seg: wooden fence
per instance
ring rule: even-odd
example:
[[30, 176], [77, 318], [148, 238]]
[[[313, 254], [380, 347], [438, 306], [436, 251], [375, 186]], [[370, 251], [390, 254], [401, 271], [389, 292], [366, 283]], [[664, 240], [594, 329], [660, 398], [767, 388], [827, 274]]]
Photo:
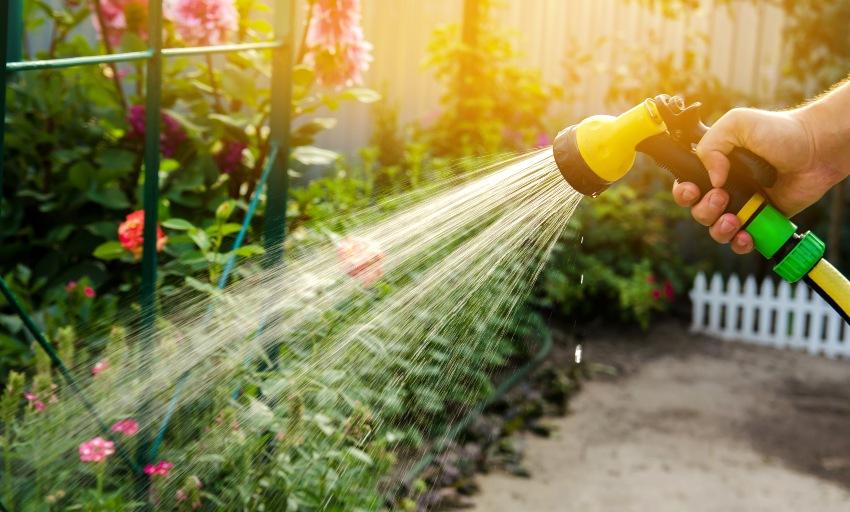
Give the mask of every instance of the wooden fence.
[[[702, 0], [698, 11], [674, 19], [663, 15], [660, 8], [652, 9], [637, 0], [502, 0], [494, 13], [498, 23], [520, 52], [519, 65], [540, 71], [543, 81], [562, 85], [576, 101], [555, 103], [549, 116], [554, 124], [565, 125], [589, 114], [617, 112], [623, 105], [606, 105], [605, 96], [611, 81], [612, 70], [627, 63], [638, 47], [648, 60], [669, 55], [678, 60], [688, 48], [705, 57], [706, 68], [725, 84], [764, 99], [772, 98], [780, 69], [784, 16], [781, 10], [768, 1], [727, 3], [719, 0]], [[434, 80], [433, 70], [424, 67], [428, 43], [434, 30], [441, 25], [462, 22], [463, 0], [362, 0], [364, 34], [374, 45], [374, 61], [365, 76], [365, 84], [382, 92], [387, 101], [397, 106], [401, 123], [432, 118], [439, 108], [440, 85]], [[373, 122], [370, 106], [346, 104], [338, 114], [340, 124], [320, 137], [320, 145], [351, 154], [368, 142]], [[573, 79], [569, 67], [575, 55], [592, 52], [592, 64], [578, 83]]]
[[751, 275], [742, 282], [735, 274], [725, 281], [719, 274], [714, 274], [709, 281], [701, 272], [696, 278], [690, 295], [692, 302], [692, 331], [706, 334], [728, 340], [737, 340], [771, 347], [795, 349], [829, 357], [850, 357], [850, 330], [841, 317], [822, 299], [801, 281], [792, 286], [783, 281], [777, 286], [771, 277], [766, 278], [759, 285]]

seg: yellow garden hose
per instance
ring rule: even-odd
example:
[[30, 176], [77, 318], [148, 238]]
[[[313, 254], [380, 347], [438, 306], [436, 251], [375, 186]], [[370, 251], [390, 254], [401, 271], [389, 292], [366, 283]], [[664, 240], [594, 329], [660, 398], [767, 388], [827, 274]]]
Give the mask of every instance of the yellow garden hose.
[[807, 275], [805, 279], [808, 285], [813, 289], [837, 311], [841, 314], [845, 321], [850, 322], [850, 281], [825, 259], [821, 259]]

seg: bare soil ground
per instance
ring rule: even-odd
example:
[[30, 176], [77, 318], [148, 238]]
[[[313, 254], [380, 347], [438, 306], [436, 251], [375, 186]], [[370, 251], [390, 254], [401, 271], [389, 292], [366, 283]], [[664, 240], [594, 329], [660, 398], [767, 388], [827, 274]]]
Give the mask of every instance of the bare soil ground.
[[525, 450], [524, 465], [533, 475], [526, 479], [499, 472], [479, 477], [481, 492], [475, 499], [477, 511], [576, 511], [589, 512], [672, 511], [715, 512], [850, 511], [850, 361], [833, 360], [734, 342], [723, 342], [689, 334], [681, 325], [665, 324], [644, 335], [590, 335], [583, 345], [588, 359], [616, 367], [618, 376], [597, 375], [575, 396], [568, 416], [546, 420], [556, 429], [549, 439], [526, 435], [520, 440]]

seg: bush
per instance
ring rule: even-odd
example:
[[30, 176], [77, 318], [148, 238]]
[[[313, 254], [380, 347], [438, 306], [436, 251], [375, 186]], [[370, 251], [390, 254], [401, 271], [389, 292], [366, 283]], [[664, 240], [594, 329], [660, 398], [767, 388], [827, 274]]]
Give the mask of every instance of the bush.
[[[629, 181], [615, 185], [596, 198], [585, 200], [555, 248], [539, 285], [540, 302], [573, 319], [613, 319], [626, 322], [636, 321], [646, 329], [653, 314], [668, 311], [676, 295], [687, 290], [693, 275], [693, 268], [685, 263], [682, 257], [681, 233], [676, 229], [678, 220], [687, 217], [686, 212], [674, 204], [668, 190], [658, 190], [657, 180], [649, 175], [649, 179], [638, 170], [632, 170]], [[648, 173], [660, 173], [652, 168]]]

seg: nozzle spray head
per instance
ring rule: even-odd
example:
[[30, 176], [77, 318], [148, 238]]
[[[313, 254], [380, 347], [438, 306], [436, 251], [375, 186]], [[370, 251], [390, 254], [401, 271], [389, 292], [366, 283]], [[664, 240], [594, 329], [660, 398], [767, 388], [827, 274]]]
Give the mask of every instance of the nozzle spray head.
[[637, 145], [648, 137], [665, 132], [666, 127], [653, 100], [649, 99], [616, 117], [603, 115], [590, 117], [575, 125], [566, 128], [557, 135], [553, 144], [554, 157], [560, 171], [567, 182], [576, 190], [584, 195], [595, 196], [602, 192], [611, 184], [623, 177], [631, 168], [635, 158]]

